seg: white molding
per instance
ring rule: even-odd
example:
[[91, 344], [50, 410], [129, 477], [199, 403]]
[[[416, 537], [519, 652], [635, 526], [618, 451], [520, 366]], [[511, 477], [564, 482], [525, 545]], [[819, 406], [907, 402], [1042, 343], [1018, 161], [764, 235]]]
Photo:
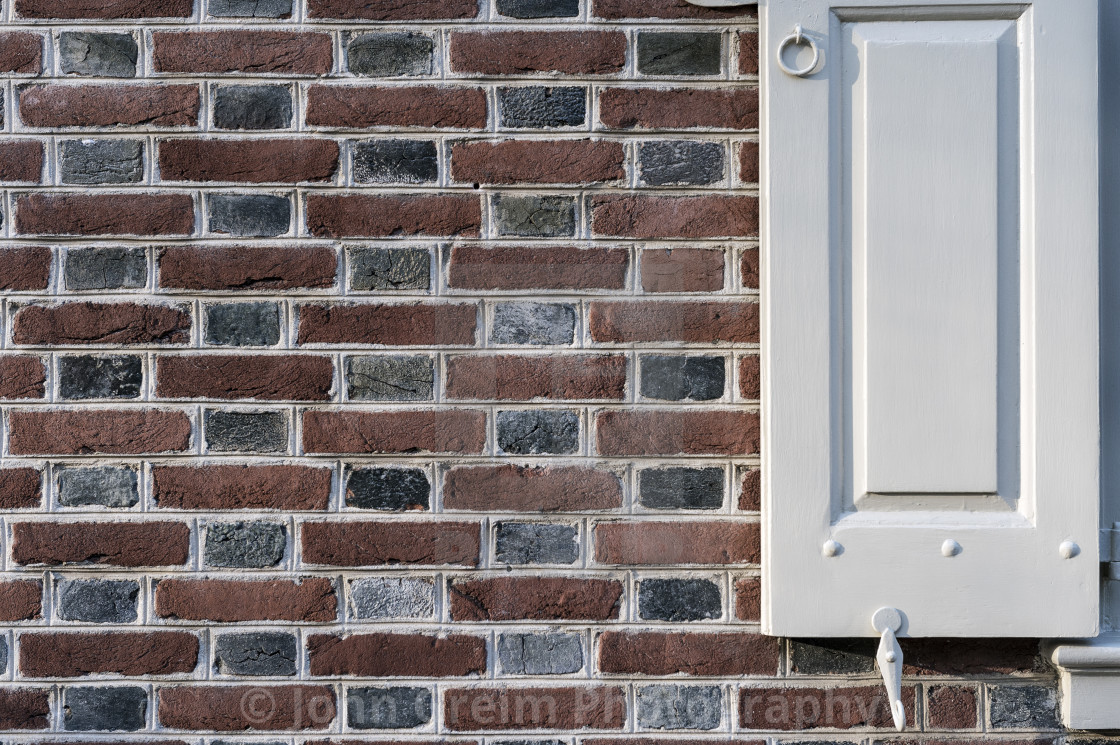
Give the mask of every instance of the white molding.
[[1100, 730], [1120, 729], [1120, 668], [1120, 633], [1112, 632], [1084, 642], [1062, 644], [1052, 647], [1049, 658], [1059, 669], [1062, 701], [1061, 708], [1063, 722], [1069, 729]]
[[697, 6], [706, 7], [722, 8], [727, 7], [735, 7], [751, 5], [756, 5], [759, 0], [685, 0], [690, 3]]

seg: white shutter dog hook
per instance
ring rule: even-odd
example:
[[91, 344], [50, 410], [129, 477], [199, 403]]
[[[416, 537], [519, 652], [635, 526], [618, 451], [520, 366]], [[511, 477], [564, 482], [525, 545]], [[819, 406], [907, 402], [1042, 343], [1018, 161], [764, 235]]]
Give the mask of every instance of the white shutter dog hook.
[[901, 699], [901, 684], [903, 656], [896, 634], [902, 629], [903, 619], [901, 612], [893, 608], [880, 608], [874, 615], [872, 621], [874, 628], [882, 635], [876, 658], [883, 677], [890, 704], [891, 713], [896, 730], [902, 732], [906, 724], [905, 708]]

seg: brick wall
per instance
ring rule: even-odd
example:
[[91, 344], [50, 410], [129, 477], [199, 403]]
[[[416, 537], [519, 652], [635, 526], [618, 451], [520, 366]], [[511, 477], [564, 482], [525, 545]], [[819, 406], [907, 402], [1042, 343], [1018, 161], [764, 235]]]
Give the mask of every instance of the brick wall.
[[[774, 640], [759, 635], [758, 111], [756, 22], [752, 12], [705, 10], [672, 0], [366, 0], [3, 0], [0, 39], [3, 92], [0, 370], [3, 552], [0, 580], [0, 727], [3, 743], [101, 740], [164, 743], [270, 742], [556, 742], [601, 745], [890, 737], [889, 715], [873, 663], [875, 641]], [[1056, 739], [1053, 680], [1032, 641], [932, 642], [907, 643], [906, 705], [921, 738]]]

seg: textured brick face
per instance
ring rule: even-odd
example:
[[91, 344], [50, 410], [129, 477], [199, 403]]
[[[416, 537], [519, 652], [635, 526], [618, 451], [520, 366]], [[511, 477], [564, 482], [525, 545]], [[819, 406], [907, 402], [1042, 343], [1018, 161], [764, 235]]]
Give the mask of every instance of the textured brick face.
[[[874, 664], [875, 640], [781, 640], [762, 636], [762, 416], [760, 201], [760, 40], [755, 6], [716, 8], [669, 0], [12, 0], [0, 9], [0, 178], [0, 513], [0, 743], [13, 744], [262, 745], [701, 745], [886, 742], [894, 736]], [[1003, 733], [1016, 745], [1058, 742], [1056, 681], [1033, 640], [903, 640], [910, 742], [937, 745]]]

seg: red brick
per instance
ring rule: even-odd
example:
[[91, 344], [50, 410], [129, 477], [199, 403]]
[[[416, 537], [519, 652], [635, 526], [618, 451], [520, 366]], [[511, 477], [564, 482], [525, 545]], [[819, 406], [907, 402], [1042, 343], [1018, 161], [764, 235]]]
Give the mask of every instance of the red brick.
[[532, 356], [525, 355], [456, 355], [448, 358], [446, 364], [446, 395], [453, 399], [498, 400], [622, 400], [625, 394], [627, 375], [627, 359], [621, 355]]
[[190, 530], [185, 522], [150, 522], [80, 523], [17, 522], [12, 524], [12, 558], [16, 564], [35, 565], [89, 564], [126, 567], [177, 566], [185, 564], [189, 556]]
[[32, 127], [148, 126], [153, 127], [194, 126], [198, 124], [200, 104], [198, 85], [38, 85], [22, 88], [19, 93], [19, 114], [24, 123]]
[[738, 737], [724, 740], [707, 738], [699, 739], [628, 736], [621, 737], [599, 738], [583, 738], [582, 745], [766, 745], [766, 740], [751, 740]]
[[306, 411], [303, 415], [303, 442], [307, 453], [438, 453], [481, 454], [485, 444], [486, 415], [483, 411], [444, 409], [433, 411], [334, 412], [324, 411]]
[[594, 529], [596, 562], [603, 564], [626, 565], [706, 565], [757, 564], [760, 560], [760, 531], [758, 523], [706, 522], [665, 522], [638, 521], [598, 523]]
[[751, 633], [728, 633], [630, 632], [606, 631], [599, 636], [598, 667], [602, 673], [667, 676], [680, 674], [696, 676], [774, 676], [778, 674], [780, 650], [778, 639]]
[[265, 686], [246, 685], [242, 686], [177, 686], [160, 688], [158, 695], [158, 720], [163, 727], [184, 730], [222, 732], [240, 732], [246, 730], [266, 730], [295, 731], [328, 729], [337, 714], [334, 690], [330, 686], [288, 685]]
[[132, 455], [186, 451], [191, 445], [191, 423], [186, 413], [179, 411], [144, 409], [123, 410], [86, 410], [12, 411], [9, 416], [9, 450], [14, 455]]
[[[825, 689], [806, 687], [743, 687], [740, 692], [739, 727], [748, 730], [772, 730], [789, 732], [824, 728], [845, 730], [860, 727], [888, 728], [894, 730], [888, 697], [882, 685], [871, 685]], [[907, 722], [915, 722], [916, 687], [903, 686], [902, 696]]]
[[303, 561], [307, 564], [351, 567], [393, 565], [449, 565], [476, 566], [479, 559], [481, 525], [476, 522], [368, 522], [305, 522], [301, 529]]
[[87, 194], [77, 193], [55, 194], [23, 194], [17, 198], [15, 224], [17, 232], [24, 235], [113, 235], [164, 236], [189, 235], [194, 231], [194, 204], [190, 194]]
[[19, 399], [42, 399], [45, 394], [46, 371], [42, 358], [32, 355], [0, 354], [0, 399], [14, 400]]
[[37, 580], [0, 581], [0, 621], [7, 623], [37, 619], [41, 617], [42, 601], [42, 583]]
[[482, 290], [571, 289], [625, 289], [629, 260], [629, 250], [622, 248], [606, 248], [491, 246], [471, 245], [453, 246], [450, 258], [448, 278], [449, 287]]
[[1034, 639], [963, 639], [928, 638], [900, 640], [904, 655], [904, 675], [1007, 675], [1043, 672], [1047, 667], [1040, 658], [1039, 641]]
[[229, 400], [237, 399], [329, 401], [333, 380], [333, 364], [330, 357], [305, 355], [215, 355], [161, 356], [156, 359], [157, 396], [164, 398], [199, 398]]
[[761, 469], [745, 469], [741, 472], [742, 478], [739, 498], [738, 509], [748, 511], [759, 511], [761, 507]]
[[43, 38], [38, 34], [27, 32], [6, 32], [0, 34], [0, 72], [23, 74], [40, 74], [42, 67], [42, 58]]
[[758, 400], [761, 395], [761, 380], [760, 359], [758, 355], [749, 355], [741, 358], [739, 362], [739, 382], [740, 396], [745, 399]]
[[502, 730], [562, 730], [566, 731], [586, 729], [619, 730], [624, 728], [627, 716], [625, 688], [610, 686], [582, 686], [543, 688], [521, 688], [504, 685], [499, 688], [461, 688], [444, 690], [443, 723], [449, 731]]
[[52, 253], [50, 247], [37, 245], [0, 248], [0, 291], [29, 291], [44, 290], [48, 288], [52, 258]]
[[250, 510], [263, 509], [293, 511], [322, 511], [328, 509], [333, 469], [295, 465], [207, 465], [199, 467], [153, 466], [152, 471], [154, 497], [160, 509], [185, 510]]
[[427, 678], [460, 677], [485, 674], [487, 665], [486, 641], [484, 637], [459, 634], [446, 635], [370, 633], [341, 636], [330, 634], [309, 635], [307, 642], [310, 672], [312, 676], [401, 677], [423, 677]]
[[695, 90], [642, 88], [638, 89], [611, 88], [601, 92], [599, 98], [600, 119], [607, 127], [615, 129], [688, 129], [693, 128], [743, 130], [751, 130], [759, 128], [759, 97], [757, 88], [711, 89]]
[[449, 584], [450, 612], [452, 621], [566, 620], [589, 621], [604, 621], [618, 619], [623, 587], [617, 580], [561, 577], [495, 577], [481, 579], [459, 580]]
[[503, 184], [530, 183], [536, 184], [553, 183], [575, 184], [615, 181], [625, 178], [624, 162], [625, 152], [621, 142], [598, 140], [565, 140], [551, 141], [529, 140], [504, 140], [497, 142], [462, 142], [453, 144], [451, 154], [451, 171], [453, 181], [470, 183]]
[[159, 146], [160, 178], [164, 181], [271, 183], [323, 182], [332, 179], [338, 166], [339, 152], [338, 142], [316, 139], [289, 140], [275, 139], [218, 140], [177, 139], [162, 141]]
[[42, 178], [44, 152], [42, 143], [36, 140], [26, 139], [0, 141], [0, 182], [21, 182], [38, 183]]
[[185, 18], [191, 16], [193, 4], [190, 0], [15, 0], [15, 10], [18, 15], [29, 18], [95, 19]]
[[473, 87], [446, 87], [426, 86], [404, 87], [311, 85], [308, 91], [306, 118], [307, 124], [313, 126], [355, 128], [382, 127], [411, 127], [465, 129], [484, 129], [487, 124], [487, 104], [484, 89]]
[[641, 251], [641, 275], [642, 289], [647, 292], [714, 292], [724, 289], [724, 254], [723, 250], [684, 248], [670, 249], [652, 249]]
[[81, 301], [50, 305], [28, 305], [18, 309], [14, 316], [12, 338], [16, 344], [39, 345], [68, 345], [89, 344], [108, 345], [131, 344], [184, 344], [190, 341], [191, 317], [188, 306], [150, 305], [127, 302], [105, 303]]
[[592, 339], [597, 342], [621, 343], [674, 341], [696, 343], [757, 343], [759, 339], [759, 305], [754, 302], [720, 302], [686, 301], [675, 302], [657, 301], [609, 302], [604, 301], [590, 303], [589, 322]]
[[714, 195], [679, 197], [636, 195], [600, 195], [591, 199], [593, 233], [603, 235], [642, 238], [704, 238], [757, 236], [759, 232], [759, 210], [758, 197]]
[[49, 689], [11, 688], [0, 688], [0, 730], [37, 730], [48, 729], [50, 722], [50, 693]]
[[354, 19], [384, 21], [411, 21], [467, 19], [476, 17], [479, 11], [478, 0], [362, 0], [358, 2], [351, 0], [308, 0], [308, 15], [313, 18]]
[[276, 31], [256, 31], [235, 30], [199, 32], [153, 32], [153, 62], [157, 72], [211, 73], [242, 72], [255, 74], [276, 73], [319, 75], [330, 73], [332, 66], [332, 42], [329, 34]]
[[571, 512], [614, 509], [622, 507], [622, 491], [619, 476], [609, 471], [576, 466], [528, 467], [510, 464], [488, 466], [459, 466], [449, 469], [444, 476], [444, 509], [451, 510], [529, 512], [533, 511], [550, 512], [554, 511]]
[[308, 228], [312, 235], [320, 238], [409, 236], [417, 235], [478, 237], [481, 227], [481, 202], [479, 197], [471, 195], [415, 195], [399, 196], [310, 194], [307, 198], [307, 216]]
[[755, 6], [717, 7], [704, 7], [693, 5], [684, 0], [592, 0], [592, 16], [612, 20], [653, 18], [676, 19], [720, 20], [736, 17], [754, 17], [758, 14]]
[[193, 672], [198, 662], [199, 640], [194, 634], [183, 632], [130, 633], [25, 633], [20, 636], [19, 651], [19, 667], [21, 675], [32, 678], [79, 677], [94, 674], [117, 674], [127, 676], [184, 674]]
[[761, 582], [757, 577], [739, 579], [735, 581], [735, 618], [743, 621], [758, 622], [761, 618]]
[[760, 272], [759, 253], [758, 249], [745, 249], [742, 254], [740, 262], [740, 266], [741, 282], [744, 289], [758, 289], [760, 286]]
[[345, 344], [403, 346], [474, 345], [476, 333], [478, 306], [472, 303], [442, 304], [391, 304], [372, 303], [357, 305], [304, 304], [299, 306], [298, 344]]
[[598, 414], [596, 420], [596, 445], [598, 453], [606, 456], [641, 455], [744, 455], [758, 453], [760, 449], [759, 419], [757, 414], [738, 411], [694, 411], [605, 411]]
[[977, 708], [978, 697], [976, 686], [932, 686], [927, 689], [927, 706], [929, 725], [935, 729], [975, 729], [978, 723]]
[[41, 506], [41, 473], [36, 468], [0, 468], [0, 509], [4, 510], [37, 508]]
[[620, 31], [545, 31], [477, 32], [453, 31], [450, 35], [450, 65], [453, 72], [489, 75], [519, 75], [537, 72], [554, 72], [576, 75], [616, 74], [622, 71], [626, 62], [626, 36]]
[[160, 250], [159, 283], [162, 288], [211, 291], [244, 290], [281, 290], [334, 287], [336, 283], [337, 257], [334, 249], [328, 246], [280, 246], [239, 245], [235, 246], [169, 246]]
[[164, 579], [157, 584], [155, 595], [155, 609], [157, 617], [196, 621], [209, 621], [225, 623], [249, 621], [286, 621], [316, 623], [333, 622], [337, 620], [337, 597], [331, 580], [326, 578], [304, 578], [298, 581], [276, 580]]
[[760, 52], [758, 31], [751, 31], [742, 31], [738, 32], [739, 54], [739, 73], [745, 75], [759, 75], [759, 56]]
[[740, 180], [745, 183], [758, 183], [760, 180], [760, 148], [758, 142], [748, 142], [740, 143], [739, 150], [739, 166]]

